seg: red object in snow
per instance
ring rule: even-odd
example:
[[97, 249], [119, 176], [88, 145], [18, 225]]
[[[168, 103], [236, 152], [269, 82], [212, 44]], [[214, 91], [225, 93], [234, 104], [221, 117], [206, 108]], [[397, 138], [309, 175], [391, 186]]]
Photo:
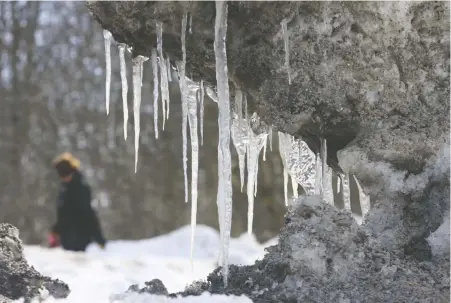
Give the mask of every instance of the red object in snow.
[[59, 246], [59, 240], [57, 235], [53, 233], [50, 233], [48, 237], [48, 241], [49, 247], [53, 248]]

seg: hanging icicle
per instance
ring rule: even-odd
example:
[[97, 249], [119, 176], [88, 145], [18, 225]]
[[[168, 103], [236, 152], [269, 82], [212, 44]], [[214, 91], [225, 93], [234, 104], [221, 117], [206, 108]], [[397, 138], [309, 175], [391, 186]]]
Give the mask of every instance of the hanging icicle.
[[344, 174], [342, 178], [342, 187], [343, 185], [342, 195], [344, 203], [344, 208], [350, 211], [351, 211], [350, 189], [349, 175], [348, 174]]
[[167, 63], [164, 58], [163, 49], [163, 39], [162, 28], [163, 26], [161, 22], [157, 21], [156, 25], [157, 35], [157, 49], [159, 60], [160, 77], [161, 95], [162, 109], [163, 113], [162, 126], [163, 132], [165, 128], [165, 121], [167, 120], [168, 116], [167, 112], [169, 111], [169, 91], [168, 87], [167, 68]]
[[133, 64], [133, 96], [134, 94], [133, 103], [134, 119], [135, 141], [135, 174], [137, 171], [138, 158], [139, 148], [140, 121], [141, 90], [141, 71], [143, 67], [143, 63], [145, 60], [143, 56], [138, 56], [132, 60]]
[[170, 61], [170, 59], [168, 56], [166, 61], [167, 65], [167, 69], [168, 81], [171, 82], [172, 82], [172, 69]]
[[121, 84], [122, 90], [123, 112], [123, 122], [124, 140], [127, 140], [127, 136], [128, 114], [128, 104], [127, 100], [128, 90], [127, 74], [126, 70], [125, 53], [124, 55], [126, 45], [124, 44], [119, 44], [118, 49], [119, 49], [120, 65]]
[[158, 125], [158, 111], [159, 111], [158, 107], [159, 89], [158, 70], [157, 55], [157, 51], [156, 49], [152, 49], [151, 54], [151, 59], [153, 75], [153, 105], [154, 121], [154, 125], [155, 137], [157, 140], [159, 136]]
[[228, 253], [230, 238], [232, 215], [232, 193], [231, 170], [230, 137], [230, 127], [231, 123], [230, 115], [229, 92], [226, 48], [227, 26], [227, 1], [216, 1], [215, 39], [214, 45], [216, 68], [216, 79], [218, 91], [218, 105], [219, 111], [218, 124], [219, 128], [218, 161], [218, 195], [217, 199], [220, 221], [224, 221], [220, 225], [221, 231], [222, 255], [222, 273], [224, 280], [224, 285], [227, 286], [228, 278]]
[[107, 30], [103, 30], [104, 41], [105, 45], [106, 70], [106, 83], [105, 87], [106, 91], [106, 110], [107, 116], [109, 113], [110, 94], [111, 76], [111, 46], [112, 34]]
[[249, 133], [248, 126], [247, 122], [243, 119], [242, 108], [242, 102], [243, 96], [241, 90], [237, 88], [235, 96], [235, 112], [233, 115], [231, 130], [232, 141], [235, 148], [237, 152], [239, 161], [240, 178], [241, 186], [241, 191], [243, 191], [244, 182], [245, 164], [246, 155], [248, 138]]
[[201, 80], [200, 85], [199, 91], [200, 113], [200, 119], [201, 145], [203, 145], [204, 133], [203, 127], [204, 117], [204, 94], [205, 96], [204, 89], [203, 80]]
[[182, 107], [182, 148], [183, 158], [182, 158], [184, 174], [185, 196], [185, 202], [188, 203], [188, 188], [187, 165], [187, 126], [188, 112], [186, 90], [186, 74], [185, 70], [186, 60], [186, 45], [185, 47], [186, 36], [187, 16], [185, 12], [182, 19], [181, 37], [182, 53], [182, 61], [177, 62], [177, 66], [179, 74], [180, 80], [180, 84]]

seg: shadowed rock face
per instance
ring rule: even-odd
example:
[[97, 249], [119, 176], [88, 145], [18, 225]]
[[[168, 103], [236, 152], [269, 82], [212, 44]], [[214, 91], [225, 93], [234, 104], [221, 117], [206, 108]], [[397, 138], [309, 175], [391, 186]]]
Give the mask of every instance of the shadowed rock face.
[[[416, 173], [422, 170], [425, 162], [436, 150], [449, 130], [449, 4], [445, 2], [328, 2], [237, 2], [228, 2], [227, 56], [230, 81], [244, 89], [250, 97], [250, 110], [258, 113], [264, 121], [275, 126], [280, 130], [303, 138], [315, 152], [319, 147], [319, 136], [328, 139], [329, 164], [339, 171], [336, 152], [349, 144], [361, 148], [370, 160], [389, 162], [396, 168]], [[187, 32], [186, 42], [187, 56], [187, 74], [196, 80], [203, 79], [215, 85], [214, 32], [215, 2], [88, 2], [88, 7], [102, 27], [110, 31], [115, 39], [132, 47], [135, 54], [149, 56], [156, 43], [155, 29], [157, 20], [163, 22], [163, 50], [173, 60], [181, 60], [181, 22], [183, 13], [187, 12], [192, 20], [192, 33]], [[287, 71], [284, 66], [285, 55], [281, 24], [282, 19], [288, 19], [291, 86], [288, 82]]]
[[40, 290], [46, 289], [50, 295], [56, 298], [66, 298], [70, 291], [68, 286], [64, 282], [46, 277], [37, 272], [34, 268], [29, 266], [23, 255], [23, 248], [22, 243], [19, 238], [19, 232], [15, 227], [9, 224], [0, 224], [0, 301], [3, 302], [2, 297], [14, 300], [21, 298], [28, 300], [40, 296]]

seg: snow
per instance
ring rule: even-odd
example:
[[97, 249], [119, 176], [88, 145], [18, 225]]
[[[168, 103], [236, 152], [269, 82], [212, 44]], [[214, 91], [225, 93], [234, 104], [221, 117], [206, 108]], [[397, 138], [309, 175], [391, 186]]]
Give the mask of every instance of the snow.
[[123, 111], [123, 120], [124, 136], [124, 140], [128, 139], [127, 138], [127, 134], [128, 114], [128, 101], [127, 103], [128, 87], [127, 79], [126, 66], [125, 57], [124, 53], [126, 45], [124, 44], [119, 44], [118, 48], [119, 48], [120, 63], [120, 67], [121, 83], [122, 89]]
[[111, 80], [111, 44], [112, 34], [107, 30], [103, 30], [104, 41], [105, 45], [105, 49], [106, 69], [106, 83], [105, 87], [106, 91], [106, 108], [107, 116], [109, 113], [110, 90]]
[[220, 255], [225, 287], [227, 285], [228, 271], [228, 263], [229, 245], [232, 217], [232, 192], [231, 169], [230, 134], [231, 123], [230, 114], [230, 107], [226, 47], [227, 25], [227, 2], [223, 1], [216, 1], [215, 33], [214, 48], [215, 55], [216, 75], [218, 94], [218, 106], [219, 110], [218, 119], [219, 132], [218, 141], [218, 191], [217, 195], [218, 215], [220, 222], [221, 243], [222, 251]]
[[[197, 228], [197, 236], [195, 240], [194, 261], [194, 271], [189, 264], [190, 226], [186, 226], [168, 234], [149, 239], [134, 241], [117, 240], [109, 242], [105, 250], [101, 250], [96, 244], [91, 244], [86, 253], [78, 253], [35, 246], [25, 246], [24, 253], [28, 262], [44, 275], [60, 279], [69, 284], [71, 293], [67, 299], [58, 301], [48, 300], [44, 302], [62, 302], [75, 303], [84, 302], [109, 303], [112, 295], [123, 293], [133, 284], [138, 284], [143, 288], [145, 280], [160, 279], [171, 293], [181, 291], [195, 280], [205, 279], [217, 266], [217, 256], [220, 237], [215, 229], [200, 224]], [[264, 247], [275, 244], [275, 239], [261, 245], [256, 241], [255, 237], [245, 234], [230, 241], [230, 264], [247, 265], [253, 264], [256, 259], [261, 259], [264, 255]], [[134, 295], [124, 300], [115, 302], [147, 302], [151, 303], [164, 302], [253, 302], [247, 298], [241, 297], [211, 296], [209, 293], [199, 297], [172, 299], [157, 296], [145, 295]]]

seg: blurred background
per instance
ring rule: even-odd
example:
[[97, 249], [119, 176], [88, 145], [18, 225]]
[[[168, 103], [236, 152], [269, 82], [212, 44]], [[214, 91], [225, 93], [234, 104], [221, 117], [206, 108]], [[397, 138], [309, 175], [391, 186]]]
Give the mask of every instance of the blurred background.
[[[190, 203], [185, 203], [183, 181], [180, 95], [178, 86], [170, 82], [171, 112], [165, 131], [161, 131], [162, 112], [160, 103], [160, 137], [155, 140], [153, 124], [152, 70], [150, 60], [144, 63], [141, 114], [141, 131], [138, 172], [134, 174], [133, 119], [132, 108], [131, 59], [126, 51], [129, 82], [128, 106], [130, 110], [127, 142], [123, 137], [123, 119], [118, 50], [116, 43], [112, 45], [112, 73], [110, 115], [105, 114], [105, 54], [102, 30], [90, 15], [83, 2], [51, 2], [22, 1], [18, 2], [0, 2], [0, 61], [1, 67], [0, 92], [0, 222], [7, 222], [19, 227], [22, 241], [28, 244], [45, 244], [48, 231], [56, 217], [56, 199], [59, 181], [51, 166], [52, 159], [61, 152], [70, 151], [81, 160], [83, 173], [93, 189], [93, 205], [98, 213], [107, 239], [141, 239], [163, 234], [190, 223]], [[278, 142], [275, 134], [272, 151], [268, 148], [265, 163], [260, 156], [257, 196], [255, 202], [254, 231], [259, 241], [265, 241], [277, 235], [283, 223], [284, 209], [282, 165], [277, 148]], [[217, 188], [217, 105], [207, 98], [205, 102], [204, 143], [200, 150], [198, 223], [218, 227], [216, 200]], [[246, 231], [247, 223], [247, 196], [240, 192], [239, 170], [236, 152], [232, 147], [234, 197], [232, 235], [236, 236]]]

